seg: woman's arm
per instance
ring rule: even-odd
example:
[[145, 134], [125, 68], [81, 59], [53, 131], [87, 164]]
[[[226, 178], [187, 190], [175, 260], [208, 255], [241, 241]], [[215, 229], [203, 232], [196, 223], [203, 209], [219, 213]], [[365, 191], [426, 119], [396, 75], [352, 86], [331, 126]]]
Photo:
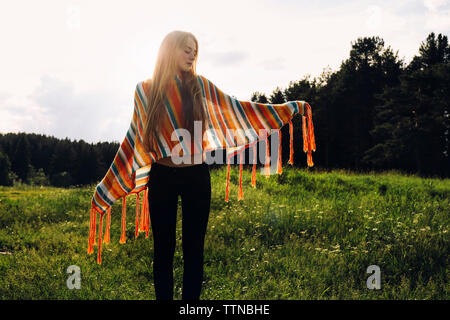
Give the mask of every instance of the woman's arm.
[[[205, 77], [199, 75], [199, 80], [207, 106], [208, 119], [215, 130], [214, 139], [211, 143], [213, 148], [225, 148], [229, 149], [246, 145], [264, 137], [267, 131], [270, 134], [279, 129], [289, 122], [296, 114], [303, 114], [306, 101], [291, 101], [281, 104], [258, 103], [250, 101], [245, 101], [239, 100], [225, 93]], [[230, 130], [240, 130], [245, 134], [241, 134], [237, 131], [234, 137], [226, 136], [226, 129]]]

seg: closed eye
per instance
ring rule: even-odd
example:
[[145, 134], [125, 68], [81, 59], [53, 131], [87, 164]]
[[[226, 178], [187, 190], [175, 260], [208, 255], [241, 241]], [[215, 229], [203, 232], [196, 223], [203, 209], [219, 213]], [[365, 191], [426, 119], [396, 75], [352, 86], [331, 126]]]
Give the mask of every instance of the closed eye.
[[[188, 54], [192, 52], [189, 50], [187, 51], [184, 52]], [[194, 51], [194, 55], [196, 56], [197, 55], [197, 51]]]

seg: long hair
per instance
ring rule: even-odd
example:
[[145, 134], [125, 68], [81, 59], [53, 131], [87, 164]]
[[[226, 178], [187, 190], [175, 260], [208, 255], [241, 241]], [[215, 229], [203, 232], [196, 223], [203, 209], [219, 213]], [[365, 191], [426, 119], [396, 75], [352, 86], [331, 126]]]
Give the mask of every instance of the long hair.
[[164, 101], [166, 88], [175, 75], [177, 63], [176, 58], [179, 50], [184, 50], [184, 46], [190, 36], [196, 44], [197, 52], [195, 59], [189, 71], [182, 74], [182, 86], [181, 95], [182, 95], [184, 126], [191, 134], [191, 139], [194, 139], [193, 131], [194, 125], [194, 120], [198, 121], [202, 121], [202, 132], [201, 134], [202, 140], [205, 129], [206, 117], [200, 86], [197, 79], [196, 68], [198, 53], [198, 42], [193, 33], [175, 30], [165, 36], [160, 46], [152, 78], [146, 81], [148, 84], [146, 95], [148, 103], [147, 114], [147, 120], [144, 127], [143, 147], [148, 152], [156, 152], [156, 140], [161, 128], [165, 111]]

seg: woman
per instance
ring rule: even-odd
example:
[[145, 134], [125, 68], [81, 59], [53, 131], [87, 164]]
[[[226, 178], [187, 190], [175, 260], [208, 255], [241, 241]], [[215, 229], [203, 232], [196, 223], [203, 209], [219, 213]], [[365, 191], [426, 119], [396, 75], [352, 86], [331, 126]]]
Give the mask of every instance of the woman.
[[[211, 183], [208, 165], [204, 163], [206, 152], [225, 149], [228, 166], [224, 201], [228, 201], [230, 174], [230, 157], [240, 154], [238, 201], [243, 199], [242, 179], [244, 151], [250, 146], [253, 151], [253, 166], [251, 184], [256, 189], [256, 143], [263, 141], [266, 145], [264, 174], [268, 177], [272, 173], [267, 132], [278, 131], [278, 150], [272, 149], [277, 154], [276, 173], [281, 175], [281, 127], [289, 123], [290, 143], [288, 164], [293, 164], [293, 116], [302, 114], [303, 149], [307, 154], [308, 167], [313, 165], [311, 152], [316, 150], [311, 108], [306, 101], [291, 101], [281, 104], [257, 103], [239, 100], [225, 93], [205, 77], [196, 73], [195, 69], [198, 53], [198, 43], [193, 34], [174, 30], [165, 37], [160, 47], [153, 76], [150, 80], [138, 82], [134, 96], [134, 110], [129, 129], [107, 173], [97, 186], [91, 201], [91, 217], [89, 228], [88, 254], [92, 254], [96, 235], [96, 215], [100, 213], [97, 263], [101, 265], [101, 248], [103, 233], [103, 219], [106, 215], [106, 229], [104, 242], [109, 243], [109, 230], [111, 223], [111, 207], [115, 201], [122, 199], [122, 218], [120, 243], [126, 243], [126, 196], [136, 193], [136, 216], [135, 239], [142, 230], [148, 236], [151, 219], [154, 242], [154, 259], [153, 272], [157, 299], [173, 299], [173, 263], [178, 195], [182, 198], [182, 236], [184, 267], [182, 299], [199, 299], [203, 274], [203, 258], [204, 240], [209, 217], [211, 194]], [[143, 202], [139, 221], [139, 192], [148, 193]], [[223, 161], [220, 156], [214, 160]]]
[[[210, 211], [211, 187], [209, 168], [207, 164], [203, 162], [199, 163], [194, 161], [194, 155], [192, 152], [189, 160], [178, 164], [173, 161], [171, 156], [161, 158], [151, 166], [149, 177], [149, 185], [148, 200], [154, 244], [154, 257], [153, 270], [155, 291], [157, 300], [173, 300], [173, 259], [176, 242], [176, 228], [178, 199], [180, 195], [182, 204], [182, 240], [184, 267], [182, 299], [198, 300], [200, 295], [203, 273], [203, 260], [204, 240]], [[194, 35], [188, 32], [173, 31], [164, 38], [159, 51], [155, 69], [151, 81], [146, 81], [145, 91], [148, 103], [147, 116], [147, 121], [144, 127], [144, 146], [147, 152], [155, 152], [156, 137], [162, 130], [171, 128], [169, 117], [163, 117], [166, 113], [164, 102], [165, 89], [176, 74], [182, 83], [182, 109], [177, 111], [173, 116], [177, 124], [178, 129], [186, 129], [194, 137], [193, 128], [194, 120], [205, 122], [205, 113], [200, 90], [196, 76], [195, 69], [198, 53], [198, 43]], [[167, 133], [172, 137], [172, 132]]]

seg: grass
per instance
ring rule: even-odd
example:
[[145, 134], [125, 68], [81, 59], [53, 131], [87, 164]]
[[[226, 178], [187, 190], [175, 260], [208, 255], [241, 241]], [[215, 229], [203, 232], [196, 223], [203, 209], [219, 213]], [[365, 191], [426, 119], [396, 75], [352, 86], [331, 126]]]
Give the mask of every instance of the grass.
[[[211, 211], [205, 242], [204, 283], [200, 299], [449, 299], [448, 275], [450, 179], [426, 179], [392, 172], [361, 174], [341, 170], [324, 172], [284, 167], [282, 175], [272, 175], [267, 179], [257, 171], [257, 189], [251, 187], [251, 167], [243, 173], [244, 201], [237, 201], [239, 166], [231, 166], [229, 203], [225, 202], [226, 167], [211, 171], [212, 187]], [[154, 299], [152, 267], [153, 247], [151, 232], [147, 239], [143, 232], [134, 240], [135, 195], [127, 197], [127, 243], [119, 244], [120, 232], [121, 204], [118, 200], [112, 208], [111, 243], [102, 246], [102, 265], [96, 265], [97, 244], [93, 255], [87, 255], [90, 203], [95, 186], [68, 189], [22, 185], [18, 187], [0, 187], [0, 299]], [[179, 206], [177, 229], [177, 246], [174, 258], [175, 299], [181, 299], [183, 268], [181, 244], [181, 206]], [[381, 290], [367, 290], [366, 281], [370, 275], [366, 271], [369, 265], [378, 265], [381, 270]], [[69, 290], [65, 282], [70, 275], [66, 271], [71, 264], [81, 268], [81, 290]]]

